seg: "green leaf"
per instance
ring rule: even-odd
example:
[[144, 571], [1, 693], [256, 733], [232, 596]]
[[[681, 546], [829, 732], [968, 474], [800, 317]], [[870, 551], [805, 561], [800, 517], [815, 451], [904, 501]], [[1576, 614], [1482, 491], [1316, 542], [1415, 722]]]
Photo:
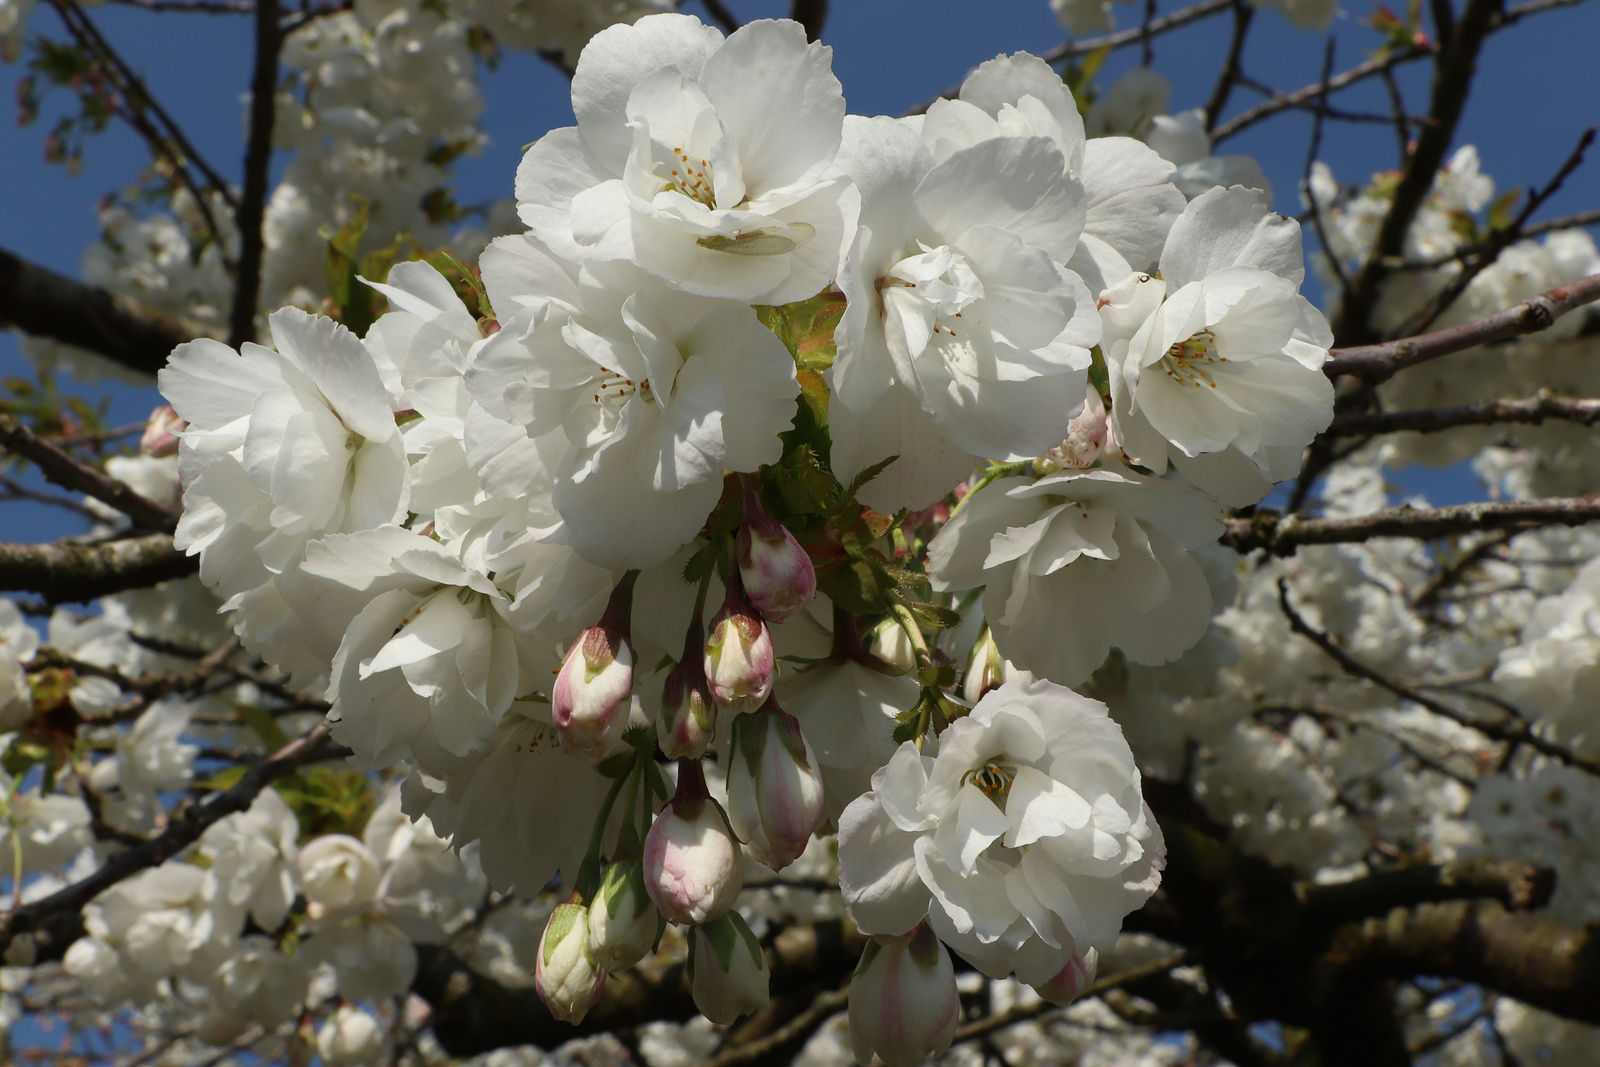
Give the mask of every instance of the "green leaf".
[[201, 783], [202, 787], [206, 789], [221, 792], [231, 788], [239, 782], [247, 771], [246, 767], [242, 765], [236, 765], [225, 769], [209, 779]]
[[235, 708], [236, 715], [244, 724], [249, 726], [266, 747], [268, 752], [275, 752], [289, 743], [289, 739], [272, 715], [260, 706], [237, 704]]
[[920, 625], [926, 630], [936, 631], [954, 628], [961, 622], [961, 614], [953, 609], [936, 604], [921, 602], [908, 602], [908, 606]]
[[865, 468], [856, 474], [845, 491], [847, 498], [854, 499], [857, 495], [859, 490], [875, 478], [900, 458], [898, 454], [886, 458]]

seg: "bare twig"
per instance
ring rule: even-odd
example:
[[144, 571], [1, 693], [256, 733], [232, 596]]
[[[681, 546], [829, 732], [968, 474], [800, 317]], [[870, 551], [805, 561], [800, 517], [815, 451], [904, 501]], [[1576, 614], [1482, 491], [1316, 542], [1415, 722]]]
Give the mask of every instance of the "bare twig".
[[33, 335], [84, 348], [131, 369], [154, 376], [175, 346], [206, 333], [206, 329], [109, 291], [85, 285], [0, 249], [0, 323]]
[[255, 64], [252, 81], [249, 136], [244, 162], [243, 195], [236, 207], [235, 220], [240, 237], [240, 255], [229, 322], [229, 344], [236, 348], [255, 339], [255, 323], [264, 251], [263, 223], [268, 187], [276, 104], [278, 60], [283, 41], [279, 20], [279, 0], [257, 0]]
[[1135, 43], [1144, 44], [1154, 37], [1187, 24], [1230, 9], [1234, 0], [1202, 0], [1167, 15], [1158, 17], [1136, 27], [1110, 34], [1068, 42], [1042, 53], [1042, 58], [1051, 63], [1108, 48], [1114, 50]]
[[1434, 433], [1462, 426], [1513, 423], [1540, 423], [1548, 419], [1557, 419], [1593, 425], [1600, 420], [1600, 399], [1578, 399], [1553, 396], [1547, 389], [1527, 399], [1497, 399], [1449, 407], [1391, 412], [1353, 413], [1337, 415], [1325, 433], [1334, 436], [1373, 436], [1397, 432]]
[[1205, 109], [1205, 127], [1208, 134], [1214, 129], [1232, 91], [1242, 72], [1242, 53], [1255, 10], [1254, 6], [1244, 0], [1234, 0], [1233, 11], [1234, 23], [1232, 36], [1228, 53]]
[[327, 725], [319, 724], [308, 733], [283, 747], [243, 775], [237, 784], [180, 814], [161, 834], [143, 844], [115, 854], [89, 876], [41, 900], [26, 904], [0, 917], [0, 951], [9, 946], [14, 937], [37, 929], [54, 915], [76, 911], [122, 879], [170, 859], [199, 838], [205, 829], [229, 814], [245, 810], [264, 788], [310, 761], [332, 757], [326, 749]]
[[1349, 280], [1337, 255], [1328, 241], [1321, 210], [1311, 188], [1311, 176], [1321, 146], [1327, 102], [1327, 87], [1334, 62], [1335, 40], [1331, 34], [1327, 39], [1320, 83], [1324, 88], [1318, 98], [1318, 106], [1314, 111], [1312, 132], [1303, 169], [1302, 193], [1308, 203], [1314, 230], [1326, 261], [1338, 281], [1341, 293], [1348, 291]]
[[157, 12], [175, 12], [217, 14], [247, 14], [253, 12], [256, 6], [253, 0], [113, 0], [111, 2]]
[[43, 544], [0, 543], [0, 590], [32, 592], [44, 595], [52, 603], [87, 602], [112, 593], [151, 586], [192, 574], [198, 569], [198, 558], [187, 556], [173, 547], [171, 534], [158, 533], [94, 544], [65, 541]]
[[101, 471], [78, 461], [51, 443], [39, 437], [11, 415], [0, 413], [0, 448], [32, 461], [49, 481], [68, 489], [81, 491], [127, 515], [135, 526], [146, 530], [170, 532], [176, 528], [177, 514], [172, 508], [149, 499]]
[[1415, 44], [1410, 48], [1389, 52], [1372, 58], [1331, 78], [1289, 93], [1280, 94], [1273, 99], [1249, 109], [1217, 127], [1212, 134], [1213, 145], [1283, 110], [1301, 107], [1313, 99], [1327, 95], [1401, 64], [1432, 54], [1431, 47]]
[[[1165, 973], [1183, 964], [1187, 956], [1187, 952], [1177, 952], [1142, 965], [1103, 977], [1092, 983], [1083, 990], [1081, 998], [1093, 997], [1120, 987]], [[1017, 1008], [957, 1027], [951, 1045], [982, 1037], [993, 1032], [1053, 1011], [1061, 1010], [1058, 1006], [1046, 1002]]]
[[721, 0], [700, 0], [709, 15], [723, 27], [724, 31], [730, 34], [738, 30], [742, 25], [740, 21]]
[[[1476, 258], [1488, 248], [1490, 242], [1486, 241], [1463, 247], [1448, 255], [1428, 260], [1409, 260], [1396, 256], [1386, 261], [1386, 266], [1393, 270], [1431, 270], [1455, 262]], [[1524, 226], [1520, 235], [1524, 240], [1550, 232], [1600, 224], [1600, 209], [1596, 209], [1567, 215]]]
[[1152, 27], [1157, 17], [1156, 10], [1156, 0], [1146, 0], [1143, 16], [1141, 21], [1139, 41], [1141, 52], [1141, 66], [1148, 67], [1154, 62]]
[[1428, 539], [1490, 529], [1527, 529], [1551, 525], [1580, 525], [1600, 519], [1600, 496], [1475, 503], [1430, 509], [1395, 507], [1352, 518], [1305, 518], [1298, 514], [1283, 515], [1264, 509], [1247, 518], [1229, 518], [1222, 542], [1243, 553], [1261, 548], [1281, 557], [1292, 554], [1299, 545], [1355, 543], [1381, 537]]
[[1428, 606], [1447, 588], [1457, 582], [1469, 569], [1506, 544], [1515, 536], [1515, 531], [1502, 530], [1486, 535], [1461, 552], [1452, 560], [1439, 568], [1410, 599], [1410, 607], [1414, 610], [1419, 610]]
[[1353, 375], [1375, 384], [1385, 381], [1404, 368], [1477, 346], [1547, 329], [1561, 316], [1574, 309], [1600, 299], [1600, 273], [1556, 288], [1491, 316], [1421, 336], [1370, 345], [1334, 350], [1322, 369], [1330, 376]]
[[849, 985], [841, 989], [828, 990], [818, 994], [807, 1008], [786, 1023], [761, 1038], [728, 1049], [709, 1061], [708, 1067], [734, 1067], [766, 1061], [786, 1045], [797, 1045], [848, 1004]]
[[1435, 699], [1417, 689], [1393, 680], [1356, 659], [1342, 649], [1326, 634], [1310, 626], [1293, 606], [1289, 598], [1287, 580], [1280, 577], [1278, 584], [1280, 606], [1294, 633], [1304, 636], [1338, 664], [1347, 674], [1370, 682], [1400, 698], [1441, 717], [1478, 732], [1493, 740], [1513, 744], [1524, 744], [1559, 761], [1591, 774], [1600, 775], [1600, 762], [1582, 756], [1537, 734], [1529, 723], [1513, 718], [1497, 723], [1485, 722]]
[[819, 42], [828, 13], [829, 0], [792, 0], [789, 17], [805, 29], [808, 42]]
[[0, 500], [26, 500], [72, 511], [92, 520], [100, 519], [95, 513], [80, 500], [28, 488], [10, 477], [0, 475]]
[[[1410, 121], [1404, 106], [1401, 90], [1392, 68], [1386, 68], [1380, 73], [1391, 103], [1391, 120], [1395, 127], [1398, 145], [1398, 166], [1404, 168], [1410, 151]], [[1327, 80], [1326, 75], [1323, 80], [1325, 85]]]

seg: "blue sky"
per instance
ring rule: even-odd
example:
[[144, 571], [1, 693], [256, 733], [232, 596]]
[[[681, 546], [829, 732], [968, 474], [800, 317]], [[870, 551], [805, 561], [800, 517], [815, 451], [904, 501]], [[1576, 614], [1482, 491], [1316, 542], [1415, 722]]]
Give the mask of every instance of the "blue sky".
[[[1063, 38], [1045, 0], [836, 0], [823, 39], [835, 48], [834, 65], [853, 113], [899, 113], [958, 81], [972, 66], [1001, 52], [1048, 49]], [[1490, 39], [1462, 125], [1462, 139], [1475, 143], [1500, 189], [1544, 183], [1562, 162], [1584, 127], [1600, 120], [1600, 81], [1594, 74], [1594, 43], [1600, 39], [1600, 4], [1586, 4], [1538, 16]], [[241, 16], [159, 13], [109, 4], [91, 14], [211, 162], [226, 174], [238, 175], [243, 153], [243, 94], [250, 66], [250, 19]], [[76, 177], [43, 161], [42, 139], [65, 100], [57, 98], [32, 127], [0, 126], [0, 246], [73, 276], [96, 231], [94, 203], [135, 179], [149, 157], [136, 137], [116, 126], [87, 145], [83, 170]], [[458, 198], [467, 204], [509, 195], [520, 146], [571, 120], [566, 79], [532, 55], [514, 54], [483, 78], [489, 148], [458, 163]], [[1227, 45], [1231, 21], [1225, 14], [1157, 39], [1154, 66], [1174, 84], [1173, 109], [1204, 105]], [[1295, 31], [1275, 10], [1260, 11], [1243, 61], [1248, 74], [1286, 91], [1316, 81], [1322, 62], [1322, 35]], [[1235, 137], [1222, 150], [1256, 155], [1278, 192], [1277, 209], [1293, 213], [1311, 123], [1305, 114], [1287, 114]], [[1388, 126], [1332, 124], [1325, 135], [1323, 158], [1336, 161], [1336, 176], [1351, 182], [1396, 165], [1397, 145]], [[0, 511], [0, 540], [35, 540], [69, 530], [72, 517], [9, 502]], [[1379, 40], [1363, 23], [1373, 9], [1369, 0], [1351, 0], [1335, 25], [1339, 68], [1358, 63]], [[1570, 180], [1546, 210], [1558, 214], [1600, 206], [1599, 158]], [[1402, 476], [1401, 481], [1443, 503], [1477, 495], [1471, 475], [1455, 471]], [[152, 390], [88, 387], [89, 396], [110, 395], [113, 423], [141, 419], [157, 401]], [[1419, 62], [1400, 75], [1410, 110], [1425, 110], [1429, 67]], [[1380, 83], [1373, 82], [1340, 100], [1349, 110], [1384, 110], [1388, 104]], [[729, 6], [744, 19], [783, 15], [788, 0], [729, 0]], [[29, 373], [10, 334], [0, 334], [0, 375]], [[1118, 53], [1107, 62], [1104, 84], [1138, 61], [1137, 48]], [[56, 17], [41, 4], [31, 30], [59, 36]], [[1258, 94], [1238, 88], [1229, 112], [1260, 101]], [[1117, 4], [1119, 25], [1132, 25], [1138, 6]], [[14, 84], [23, 70], [0, 66], [0, 79]], [[702, 13], [698, 0], [686, 0], [683, 11]]]

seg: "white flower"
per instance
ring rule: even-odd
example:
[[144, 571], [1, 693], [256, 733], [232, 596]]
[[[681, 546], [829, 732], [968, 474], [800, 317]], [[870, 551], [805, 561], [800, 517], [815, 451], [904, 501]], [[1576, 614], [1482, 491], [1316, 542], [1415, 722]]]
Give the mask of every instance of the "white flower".
[[1043, 680], [1026, 686], [1012, 682], [993, 692], [940, 735], [938, 757], [924, 756], [908, 741], [873, 779], [873, 791], [855, 800], [840, 819], [841, 889], [852, 916], [864, 932], [904, 935], [926, 914], [939, 938], [992, 978], [1013, 973], [1030, 985], [1048, 982], [1070, 959], [1092, 947], [1105, 952], [1113, 946], [1124, 915], [1142, 905], [1158, 886], [1165, 853], [1159, 829], [1141, 799], [1140, 777], [1125, 739], [1102, 705]]
[[590, 944], [588, 911], [583, 904], [571, 901], [559, 905], [552, 911], [538, 946], [535, 971], [536, 991], [555, 1019], [574, 1024], [580, 1022], [597, 1000], [605, 983], [606, 973], [599, 965]]
[[15, 789], [11, 776], [0, 770], [0, 791], [9, 798], [0, 821], [0, 856], [12, 860], [19, 857], [24, 872], [48, 871], [66, 863], [82, 849], [94, 843], [89, 810], [81, 799], [56, 793], [43, 793], [40, 788]]
[[[232, 950], [239, 924], [239, 913], [218, 912], [211, 889], [213, 883], [209, 873], [199, 867], [175, 861], [137, 873], [103, 893], [83, 910], [87, 937], [115, 950], [121, 971], [145, 989], [156, 980], [179, 975], [205, 982]], [[104, 975], [112, 965], [104, 949], [93, 945], [79, 952], [76, 962], [93, 974]]]
[[472, 395], [490, 414], [523, 427], [535, 442], [551, 434], [566, 438], [565, 456], [553, 465], [553, 505], [566, 525], [559, 537], [593, 563], [620, 570], [654, 565], [693, 537], [720, 496], [724, 470], [752, 471], [781, 457], [779, 433], [790, 425], [797, 388], [793, 358], [746, 305], [679, 294], [625, 264], [591, 263], [579, 269], [555, 261], [530, 238], [511, 238], [495, 244], [504, 251], [485, 273], [492, 300], [504, 315], [521, 306], [477, 352], [465, 378]]
[[31, 720], [34, 712], [33, 696], [22, 664], [32, 659], [39, 645], [38, 634], [24, 619], [10, 599], [0, 599], [0, 731], [16, 730]]
[[368, 766], [381, 766], [418, 753], [418, 745], [462, 755], [485, 746], [519, 690], [523, 676], [537, 677], [534, 643], [507, 619], [510, 601], [488, 578], [463, 566], [454, 554], [434, 540], [392, 525], [348, 535], [333, 535], [309, 546], [302, 572], [335, 588], [356, 592], [365, 603], [353, 618], [322, 605], [319, 619], [315, 600], [301, 613], [309, 625], [344, 627], [344, 636], [333, 659], [328, 698], [333, 702], [338, 734]]
[[358, 1006], [345, 1003], [332, 1012], [317, 1033], [316, 1048], [324, 1062], [334, 1067], [355, 1067], [375, 1061], [383, 1055], [388, 1046], [388, 1038], [375, 1018]]
[[292, 1018], [306, 997], [309, 977], [303, 962], [283, 955], [268, 937], [254, 935], [241, 939], [237, 952], [222, 964], [213, 987], [220, 1002], [233, 1012], [270, 1029]]
[[848, 120], [841, 161], [861, 189], [863, 217], [839, 277], [848, 305], [836, 331], [838, 356], [829, 372], [834, 469], [843, 479], [894, 454], [901, 459], [865, 487], [860, 499], [883, 510], [926, 506], [972, 469], [975, 457], [1031, 456], [1059, 442], [1084, 395], [1090, 347], [1101, 337], [1090, 294], [1076, 274], [1058, 265], [1072, 258], [1085, 217], [1082, 185], [1069, 176], [1057, 144], [1044, 137], [995, 137], [962, 149], [938, 163], [910, 127], [893, 119]]
[[309, 842], [300, 851], [297, 863], [300, 884], [308, 902], [330, 911], [349, 911], [369, 907], [377, 901], [381, 876], [377, 860], [361, 841], [344, 834], [326, 834]]
[[856, 207], [849, 185], [834, 165], [844, 111], [842, 92], [830, 69], [831, 49], [805, 40], [803, 28], [791, 21], [750, 22], [727, 39], [689, 15], [662, 14], [600, 32], [583, 51], [573, 81], [573, 106], [579, 125], [549, 132], [530, 149], [518, 171], [516, 188], [521, 218], [564, 257], [628, 260], [686, 292], [777, 305], [812, 296], [831, 281]]
[[1106, 357], [1119, 442], [1129, 458], [1159, 474], [1171, 463], [1191, 481], [1234, 507], [1256, 502], [1276, 482], [1297, 471], [1301, 452], [1332, 418], [1333, 389], [1321, 368], [1333, 339], [1325, 319], [1297, 290], [1304, 273], [1298, 223], [1269, 213], [1250, 190], [1214, 189], [1192, 201], [1169, 235], [1160, 260], [1161, 278], [1137, 274], [1102, 294]]
[[401, 791], [398, 786], [389, 788], [363, 829], [363, 839], [382, 867], [386, 918], [418, 943], [439, 943], [481, 904], [488, 886], [476, 859], [477, 848], [458, 856], [448, 841], [438, 835], [426, 815], [414, 821], [403, 812]]
[[276, 790], [262, 790], [246, 811], [229, 816], [207, 829], [201, 839], [201, 847], [208, 855], [222, 894], [231, 907], [250, 913], [259, 928], [271, 932], [281, 925], [295, 897], [294, 871], [297, 855], [298, 819]]
[[1221, 509], [1208, 496], [1171, 481], [1149, 478], [1116, 464], [1087, 470], [1068, 470], [1030, 482], [1020, 478], [1001, 478], [969, 498], [929, 545], [929, 576], [936, 591], [984, 587], [984, 613], [1000, 653], [1017, 666], [1063, 684], [1079, 684], [1101, 665], [1112, 646], [1137, 663], [1156, 664], [1172, 661], [1201, 638], [1211, 618], [1211, 596], [1203, 573], [1189, 551], [1214, 542], [1221, 532]]
[[1151, 127], [1142, 139], [1162, 157], [1178, 167], [1171, 181], [1187, 198], [1192, 199], [1216, 186], [1229, 187], [1237, 185], [1261, 191], [1263, 204], [1271, 205], [1272, 187], [1257, 161], [1245, 155], [1212, 156], [1210, 138], [1204, 127], [1204, 112], [1200, 109], [1191, 109], [1175, 115], [1156, 115], [1151, 120]]

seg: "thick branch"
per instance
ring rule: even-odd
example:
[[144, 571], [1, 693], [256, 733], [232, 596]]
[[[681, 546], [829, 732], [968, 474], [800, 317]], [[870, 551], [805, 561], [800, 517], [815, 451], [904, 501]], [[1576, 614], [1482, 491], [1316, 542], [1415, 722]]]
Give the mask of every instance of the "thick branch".
[[1402, 369], [1466, 349], [1548, 329], [1559, 317], [1577, 308], [1600, 299], [1600, 273], [1553, 289], [1498, 313], [1471, 322], [1420, 336], [1377, 344], [1333, 350], [1323, 368], [1327, 376], [1351, 375], [1375, 383], [1382, 383]]
[[1436, 866], [1419, 866], [1379, 872], [1349, 882], [1308, 886], [1304, 893], [1307, 912], [1319, 922], [1343, 923], [1386, 914], [1393, 908], [1447, 900], [1493, 899], [1514, 910], [1528, 911], [1547, 904], [1555, 888], [1554, 870], [1520, 863], [1483, 858]]
[[1523, 399], [1497, 399], [1443, 408], [1388, 412], [1348, 413], [1336, 416], [1326, 433], [1331, 436], [1371, 436], [1399, 432], [1434, 433], [1461, 426], [1515, 423], [1541, 423], [1548, 419], [1559, 419], [1591, 425], [1600, 420], [1600, 399], [1581, 399], [1557, 397], [1542, 389], [1538, 395]]
[[53, 603], [87, 602], [112, 593], [147, 587], [192, 574], [198, 569], [198, 559], [174, 549], [171, 535], [160, 533], [95, 544], [83, 544], [66, 541], [35, 545], [0, 542], [0, 590], [40, 593]]
[[85, 285], [0, 249], [0, 325], [13, 327], [27, 333], [87, 349], [131, 369], [153, 376], [165, 363], [173, 347], [206, 333], [206, 329], [101, 288]]
[[1380, 283], [1386, 272], [1382, 261], [1401, 252], [1406, 236], [1433, 183], [1451, 143], [1475, 74], [1478, 54], [1499, 9], [1499, 0], [1468, 0], [1435, 66], [1427, 123], [1422, 126], [1369, 255], [1352, 280], [1333, 326], [1335, 336], [1344, 340], [1370, 341], [1374, 337], [1368, 321], [1379, 295]]
[[1429, 509], [1402, 507], [1383, 509], [1364, 516], [1349, 518], [1305, 518], [1298, 514], [1283, 515], [1264, 509], [1247, 518], [1229, 518], [1222, 542], [1241, 552], [1263, 549], [1280, 556], [1290, 555], [1300, 545], [1362, 542], [1377, 537], [1436, 538], [1489, 529], [1525, 529], [1549, 525], [1579, 525], [1600, 519], [1600, 497], [1584, 497], [1474, 503]]
[[256, 32], [255, 64], [251, 89], [250, 127], [244, 164], [244, 189], [234, 217], [240, 236], [240, 255], [230, 316], [229, 344], [236, 348], [255, 338], [255, 317], [259, 295], [264, 249], [263, 222], [267, 195], [276, 105], [278, 61], [283, 39], [279, 21], [279, 0], [257, 0], [255, 16]]
[[327, 727], [321, 723], [305, 735], [287, 745], [250, 770], [235, 785], [178, 815], [160, 835], [139, 846], [114, 854], [91, 875], [51, 895], [0, 916], [0, 952], [7, 948], [15, 936], [33, 931], [58, 914], [78, 911], [102, 892], [135, 873], [168, 860], [198, 839], [204, 830], [227, 815], [247, 809], [259, 793], [271, 783], [293, 772], [304, 763], [333, 757], [324, 744], [327, 738]]
[[32, 461], [49, 481], [66, 488], [81, 491], [127, 515], [134, 525], [147, 530], [171, 532], [176, 528], [177, 515], [171, 508], [151, 500], [97, 469], [81, 463], [51, 443], [39, 437], [11, 415], [0, 413], [0, 448]]

